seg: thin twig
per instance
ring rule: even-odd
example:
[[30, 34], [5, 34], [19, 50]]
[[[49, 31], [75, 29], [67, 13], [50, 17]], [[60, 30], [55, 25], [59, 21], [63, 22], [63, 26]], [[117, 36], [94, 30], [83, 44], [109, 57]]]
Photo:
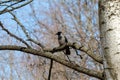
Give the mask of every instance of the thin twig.
[[0, 15], [5, 13], [8, 12], [9, 12], [22, 7], [32, 2], [34, 0], [29, 0], [31, 1], [26, 2], [23, 4], [19, 5], [16, 7], [12, 7], [12, 8], [0, 11]]
[[17, 36], [12, 33], [7, 29], [5, 28], [1, 22], [0, 21], [0, 26], [6, 33], [7, 31], [7, 35], [8, 34], [12, 37], [13, 37], [19, 41], [23, 43], [28, 47], [30, 48], [29, 44], [26, 43], [28, 42], [26, 42], [21, 38]]
[[4, 12], [6, 9], [7, 11], [7, 8], [11, 7], [12, 9], [12, 5], [13, 6], [20, 3], [22, 1], [19, 1], [15, 2], [13, 4], [7, 5], [5, 9], [1, 10]]
[[13, 20], [14, 20], [18, 23], [16, 24], [20, 24], [19, 25], [28, 39], [27, 40], [32, 42], [38, 45], [42, 48], [44, 48], [44, 44], [43, 46], [42, 43], [40, 43], [31, 38], [26, 30], [25, 26], [21, 23], [15, 15], [11, 12], [8, 12], [13, 16]]

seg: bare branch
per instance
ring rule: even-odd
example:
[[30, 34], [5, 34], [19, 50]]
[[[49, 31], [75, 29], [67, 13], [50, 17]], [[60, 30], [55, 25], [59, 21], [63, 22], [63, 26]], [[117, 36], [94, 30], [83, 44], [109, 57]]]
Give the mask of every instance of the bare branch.
[[17, 23], [18, 24], [19, 24], [25, 34], [28, 39], [31, 37], [29, 36], [27, 31], [26, 31], [25, 27], [18, 19], [12, 12], [8, 12], [13, 16], [13, 21], [14, 19]]
[[8, 12], [13, 16], [13, 20], [14, 20], [18, 23], [16, 24], [20, 24], [19, 25], [28, 39], [27, 40], [31, 41], [36, 44], [40, 46], [42, 48], [44, 48], [44, 45], [43, 44], [38, 42], [31, 38], [26, 30], [25, 26], [21, 23], [15, 15], [11, 12]]
[[[23, 1], [19, 1], [15, 2], [15, 0], [14, 3], [9, 5], [5, 5], [8, 6], [6, 8], [2, 10], [3, 12], [7, 9], [11, 7], [12, 9], [12, 5], [13, 6], [20, 3], [21, 2]], [[14, 1], [9, 1], [9, 2], [13, 2]]]
[[14, 2], [12, 1], [16, 2], [14, 1], [21, 2], [26, 0], [17, 0], [13, 1], [15, 0], [10, 1], [12, 0], [8, 0], [6, 1], [0, 1], [0, 4], [12, 2]]
[[28, 1], [22, 4], [15, 7], [10, 6], [11, 8], [10, 9], [6, 8], [4, 10], [0, 11], [0, 15], [5, 13], [8, 12], [9, 12], [22, 7], [32, 2], [34, 0], [29, 0], [31, 1]]
[[4, 46], [0, 46], [0, 50], [14, 50], [23, 52], [35, 55], [45, 57], [51, 59], [52, 59], [57, 62], [68, 67], [77, 71], [83, 73], [87, 75], [101, 79], [103, 79], [102, 74], [103, 76], [102, 72], [88, 69], [89, 68], [85, 68], [74, 63], [69, 63], [71, 62], [64, 60], [66, 59], [60, 58], [60, 57], [50, 53], [51, 52], [45, 52], [38, 50], [37, 50], [30, 48], [19, 46], [6, 45]]
[[8, 34], [12, 37], [13, 37], [19, 41], [23, 43], [28, 47], [30, 47], [28, 43], [27, 45], [27, 42], [26, 42], [21, 38], [13, 34], [7, 29], [5, 28], [1, 22], [0, 21], [0, 26], [6, 33], [7, 31], [7, 35]]
[[84, 52], [88, 55], [94, 60], [100, 63], [103, 63], [103, 60], [101, 56], [97, 54], [94, 54], [91, 50], [84, 46], [81, 46], [76, 43], [67, 43], [69, 44], [65, 45], [51, 49], [43, 49], [46, 51], [54, 53], [55, 52], [61, 51], [65, 49], [65, 46], [69, 46], [73, 48]]

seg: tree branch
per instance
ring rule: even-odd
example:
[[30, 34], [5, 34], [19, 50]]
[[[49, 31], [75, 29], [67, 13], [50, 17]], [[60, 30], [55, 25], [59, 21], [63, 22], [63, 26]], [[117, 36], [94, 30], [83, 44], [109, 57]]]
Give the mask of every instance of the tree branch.
[[102, 74], [103, 76], [102, 72], [88, 69], [89, 68], [85, 68], [74, 63], [70, 63], [70, 62], [63, 59], [58, 56], [55, 55], [50, 53], [51, 52], [45, 52], [38, 50], [30, 48], [19, 46], [5, 45], [4, 46], [0, 46], [0, 50], [15, 50], [27, 53], [39, 56], [45, 57], [51, 59], [52, 59], [57, 62], [68, 67], [77, 71], [83, 73], [87, 75], [101, 79], [103, 79]]
[[68, 44], [58, 47], [51, 49], [44, 49], [45, 51], [54, 53], [55, 52], [61, 51], [65, 49], [65, 46], [69, 46], [73, 48], [84, 52], [88, 55], [94, 60], [102, 64], [103, 62], [103, 60], [101, 56], [97, 54], [94, 54], [91, 50], [84, 46], [79, 45], [76, 43], [68, 43]]
[[8, 12], [9, 12], [22, 7], [32, 2], [34, 0], [29, 0], [31, 1], [28, 1], [23, 4], [16, 6], [18, 7], [13, 7], [9, 9], [7, 8], [1, 11], [0, 10], [0, 15], [5, 13]]
[[8, 12], [13, 16], [14, 20], [18, 23], [16, 24], [20, 24], [19, 25], [28, 39], [26, 40], [33, 42], [35, 44], [36, 44], [42, 48], [46, 47], [41, 43], [38, 42], [31, 38], [26, 30], [25, 26], [21, 23], [15, 15], [11, 12]]
[[23, 43], [28, 47], [30, 47], [29, 44], [28, 44], [21, 38], [13, 34], [7, 29], [5, 28], [1, 22], [0, 21], [0, 26], [6, 33], [7, 31], [7, 35], [8, 34], [12, 37], [13, 37], [19, 41]]
[[24, 0], [14, 0], [16, 1], [12, 0], [13, 1], [10, 0], [6, 1], [0, 1], [0, 4], [13, 2], [14, 1], [15, 3], [15, 1], [19, 2], [26, 1]]

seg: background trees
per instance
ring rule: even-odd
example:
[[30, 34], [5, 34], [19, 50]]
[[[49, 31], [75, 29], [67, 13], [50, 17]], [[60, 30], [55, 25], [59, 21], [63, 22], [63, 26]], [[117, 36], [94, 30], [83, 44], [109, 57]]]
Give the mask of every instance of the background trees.
[[[93, 80], [102, 79], [103, 77], [103, 63], [101, 47], [100, 42], [99, 28], [98, 13], [98, 0], [43, 0], [37, 0], [33, 1], [33, 0], [24, 1], [24, 0], [11, 1], [7, 0], [9, 1], [1, 1], [0, 4], [1, 8], [0, 9], [0, 21], [1, 21], [0, 25], [1, 29], [0, 34], [1, 39], [0, 40], [0, 50], [8, 50], [6, 51], [1, 51], [1, 60], [0, 67], [1, 71], [0, 75], [1, 79], [9, 80], [24, 80], [22, 79], [29, 80], [48, 80], [48, 77], [50, 69], [50, 65], [53, 63], [51, 75], [50, 75], [52, 80], [62, 80], [76, 80], [80, 79], [83, 80], [88, 80], [92, 79]], [[57, 40], [57, 36], [54, 35], [58, 31], [62, 31], [67, 37], [69, 42], [68, 44], [71, 48], [71, 53], [73, 53], [69, 56], [72, 63], [68, 61], [67, 62], [67, 58], [62, 52], [65, 46], [59, 47]], [[78, 53], [77, 55], [74, 49], [77, 49]], [[81, 60], [80, 56], [81, 54], [82, 58]], [[29, 54], [24, 54], [26, 53], [31, 53]], [[8, 75], [6, 77], [6, 74], [10, 74]]]

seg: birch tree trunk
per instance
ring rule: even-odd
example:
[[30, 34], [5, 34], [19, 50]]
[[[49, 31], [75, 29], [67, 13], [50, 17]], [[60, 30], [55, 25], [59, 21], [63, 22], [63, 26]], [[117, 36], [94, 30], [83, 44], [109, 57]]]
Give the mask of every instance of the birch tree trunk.
[[99, 0], [99, 16], [100, 32], [101, 36], [100, 34], [102, 48], [103, 48], [104, 67], [105, 72], [104, 73], [105, 80], [120, 80], [120, 0]]

